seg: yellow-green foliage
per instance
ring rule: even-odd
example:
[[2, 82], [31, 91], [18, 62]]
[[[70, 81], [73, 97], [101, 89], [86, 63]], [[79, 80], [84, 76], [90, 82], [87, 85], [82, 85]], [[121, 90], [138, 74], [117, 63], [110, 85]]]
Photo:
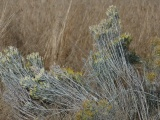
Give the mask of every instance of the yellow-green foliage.
[[86, 100], [82, 103], [82, 107], [81, 110], [79, 110], [76, 114], [76, 120], [93, 120], [97, 117], [95, 116], [101, 115], [105, 116], [105, 115], [109, 114], [108, 113], [112, 108], [112, 107], [108, 102], [106, 99], [101, 99], [103, 100], [96, 101], [90, 100]]
[[34, 99], [38, 99], [40, 98], [36, 95], [37, 91], [37, 86], [36, 85], [32, 88], [30, 88], [29, 92], [30, 96]]
[[[130, 34], [126, 33], [125, 33], [121, 35], [121, 37], [111, 41], [111, 42], [108, 43], [109, 46], [114, 46], [112, 45], [116, 46], [120, 41], [122, 44], [122, 46], [124, 51], [126, 55], [125, 55], [127, 59], [128, 59], [130, 63], [134, 63], [139, 62], [139, 57], [133, 52], [129, 50], [129, 46], [132, 40], [132, 38]], [[93, 53], [92, 57], [94, 65], [95, 64], [97, 64], [105, 62], [112, 56], [107, 49], [101, 49], [103, 50]]]
[[[93, 63], [96, 64], [106, 61], [110, 56], [110, 54], [106, 51], [108, 50], [104, 50], [96, 52], [92, 55]], [[102, 58], [102, 56], [103, 56], [103, 57]]]
[[39, 54], [38, 52], [34, 52], [36, 53], [32, 53], [28, 55], [27, 55], [26, 59], [27, 61], [26, 66], [27, 64], [26, 68], [27, 67], [30, 66], [28, 67], [35, 66], [41, 68], [45, 67], [44, 66], [43, 63], [43, 59]]
[[123, 49], [129, 50], [129, 46], [132, 41], [132, 38], [130, 34], [124, 33], [126, 34], [122, 34], [120, 39], [122, 42]]
[[151, 72], [147, 73], [147, 78], [151, 83], [154, 82], [157, 76], [158, 75], [154, 72]]
[[112, 40], [109, 44], [108, 42], [109, 46], [116, 45], [120, 42], [122, 43], [122, 46], [124, 50], [129, 50], [129, 46], [132, 41], [132, 38], [130, 34], [129, 33], [125, 33], [121, 35], [120, 38], [118, 38], [114, 40]]
[[62, 68], [62, 70], [61, 68], [62, 72], [58, 74], [53, 70], [51, 72], [52, 75], [56, 78], [60, 80], [67, 79], [69, 78], [70, 79], [74, 80], [76, 82], [81, 83], [81, 79], [83, 75], [83, 73], [78, 71], [75, 71], [71, 68]]
[[81, 83], [81, 79], [83, 74], [84, 73], [75, 71], [73, 69], [69, 68], [63, 68], [64, 73], [70, 78], [74, 80], [79, 83]]
[[42, 77], [44, 73], [44, 69], [40, 69], [42, 70], [39, 70], [39, 73], [38, 71], [36, 75], [35, 73], [33, 77], [29, 76], [22, 77], [19, 82], [20, 82], [20, 85], [25, 88], [28, 89], [30, 96], [34, 99], [40, 99], [42, 96], [39, 95], [39, 92], [44, 89], [45, 91], [45, 89], [49, 89], [50, 87], [50, 85], [44, 81], [43, 82]]
[[[107, 12], [106, 13], [106, 14], [108, 18], [101, 21], [100, 24], [91, 26], [89, 28], [95, 40], [99, 40], [102, 38], [100, 38], [102, 34], [106, 34], [111, 32], [110, 28], [115, 25], [115, 22], [116, 22], [120, 23], [119, 18], [119, 16], [117, 8], [114, 6], [110, 6]], [[114, 31], [115, 33], [113, 34], [116, 34], [116, 32]], [[116, 19], [118, 21], [115, 21]]]
[[[41, 90], [45, 88], [49, 88], [50, 87], [49, 84], [46, 83], [46, 81], [44, 81], [43, 77], [45, 73], [45, 72], [42, 59], [39, 55], [38, 53], [33, 53], [27, 56], [26, 59], [23, 58], [17, 49], [11, 46], [10, 46], [4, 50], [0, 53], [0, 61], [1, 65], [5, 66], [9, 65], [10, 69], [14, 71], [12, 72], [17, 75], [19, 79], [19, 81], [18, 81], [22, 87], [27, 89], [29, 92], [31, 97], [35, 99], [38, 99], [42, 96], [38, 95], [40, 91]], [[22, 74], [19, 74], [19, 72], [22, 72]]]
[[82, 76], [82, 72], [77, 72], [70, 68], [63, 68], [64, 71], [69, 75], [73, 75], [74, 76], [75, 75]]
[[[17, 58], [16, 58], [19, 54], [18, 50], [11, 46], [9, 46], [9, 47], [5, 49], [1, 52], [0, 53], [0, 59], [1, 57], [0, 62], [4, 64], [8, 62], [11, 62], [11, 58], [14, 57], [16, 59], [17, 59], [17, 62], [19, 62], [18, 59]], [[23, 56], [22, 59], [23, 61]], [[21, 62], [22, 62], [22, 61], [21, 60]]]
[[160, 38], [156, 37], [152, 40], [151, 47], [150, 46], [151, 50], [151, 53], [147, 56], [149, 56], [148, 60], [146, 61], [147, 65], [146, 63], [147, 68], [148, 72], [147, 70], [146, 78], [152, 83], [152, 82], [157, 80], [159, 73], [158, 75], [160, 68]]

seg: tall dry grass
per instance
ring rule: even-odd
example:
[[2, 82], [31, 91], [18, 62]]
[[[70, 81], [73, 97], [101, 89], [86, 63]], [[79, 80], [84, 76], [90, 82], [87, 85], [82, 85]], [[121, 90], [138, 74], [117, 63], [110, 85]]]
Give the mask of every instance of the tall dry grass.
[[90, 25], [98, 23], [105, 16], [105, 12], [109, 5], [116, 5], [118, 8], [120, 13], [123, 29], [123, 31], [128, 32], [134, 37], [134, 41], [132, 43], [131, 48], [136, 50], [137, 53], [145, 57], [148, 44], [148, 41], [154, 36], [160, 36], [159, 32], [160, 26], [158, 26], [160, 18], [158, 14], [160, 10], [159, 6], [160, 2], [157, 0], [152, 1], [148, 0], [136, 0], [132, 1], [124, 0], [119, 1], [119, 0], [82, 0], [40, 0], [42, 1], [37, 0], [31, 1], [33, 0], [0, 0], [0, 16], [6, 7], [4, 15], [3, 20], [6, 21], [12, 16], [12, 20], [7, 24], [9, 24], [4, 32], [2, 37], [0, 41], [1, 47], [0, 49], [9, 45], [17, 46], [25, 55], [31, 52], [38, 51], [45, 59], [46, 67], [48, 67], [55, 62], [63, 66], [69, 66], [77, 70], [79, 70], [83, 64], [82, 59], [86, 57], [92, 48], [92, 40], [88, 28]]

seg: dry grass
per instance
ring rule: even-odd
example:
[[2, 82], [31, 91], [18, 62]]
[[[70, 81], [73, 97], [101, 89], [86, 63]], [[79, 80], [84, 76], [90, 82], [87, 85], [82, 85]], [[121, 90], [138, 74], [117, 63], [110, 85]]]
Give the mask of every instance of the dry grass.
[[[80, 69], [83, 63], [81, 58], [86, 58], [89, 52], [92, 47], [92, 40], [88, 28], [91, 25], [97, 23], [105, 16], [105, 11], [107, 10], [108, 6], [112, 4], [117, 6], [119, 10], [123, 27], [123, 31], [131, 33], [134, 38], [131, 48], [136, 50], [136, 52], [144, 56], [145, 56], [148, 44], [148, 40], [154, 36], [160, 36], [159, 34], [160, 26], [158, 26], [160, 18], [158, 14], [160, 10], [159, 6], [160, 2], [157, 0], [152, 1], [148, 0], [136, 0], [132, 1], [124, 0], [114, 0], [110, 1], [102, 0], [97, 1], [95, 0], [73, 0], [70, 6], [70, 0], [42, 0], [40, 1], [36, 0], [34, 1], [30, 0], [24, 1], [26, 0], [8, 0], [6, 7], [7, 8], [3, 20], [6, 21], [10, 15], [15, 14], [8, 26], [5, 33], [1, 39], [1, 49], [9, 45], [13, 45], [18, 47], [24, 54], [27, 54], [34, 51], [38, 51], [45, 59], [46, 67], [48, 67], [55, 62], [62, 65], [66, 66], [70, 66], [75, 69]], [[6, 1], [0, 0], [0, 12], [4, 8]]]
[[13, 117], [11, 109], [10, 111], [10, 106], [7, 105], [6, 102], [4, 102], [0, 97], [0, 119], [3, 120], [11, 120]]

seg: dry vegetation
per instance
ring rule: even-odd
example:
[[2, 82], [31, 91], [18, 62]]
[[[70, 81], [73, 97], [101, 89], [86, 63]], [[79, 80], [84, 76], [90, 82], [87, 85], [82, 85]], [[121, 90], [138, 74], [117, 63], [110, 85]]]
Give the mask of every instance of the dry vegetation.
[[9, 120], [14, 119], [13, 116], [12, 107], [7, 104], [7, 103], [3, 98], [4, 86], [2, 82], [0, 80], [0, 119], [3, 120]]
[[160, 36], [159, 34], [160, 26], [158, 26], [160, 17], [159, 14], [160, 9], [159, 6], [160, 2], [157, 0], [152, 1], [148, 0], [131, 0], [133, 1], [123, 0], [119, 1], [119, 0], [97, 0], [72, 0], [74, 1], [66, 0], [40, 0], [42, 1], [34, 0], [36, 1], [28, 0], [12, 0], [8, 1], [0, 0], [0, 14], [4, 13], [4, 17], [2, 18], [2, 22], [7, 20], [12, 19], [8, 24], [6, 29], [1, 39], [1, 49], [6, 46], [11, 45], [18, 47], [24, 54], [27, 54], [36, 51], [40, 52], [41, 55], [44, 56], [46, 65], [47, 68], [55, 62], [61, 65], [68, 66], [72, 67], [74, 69], [79, 70], [83, 64], [82, 59], [88, 55], [89, 51], [92, 47], [92, 40], [88, 28], [91, 25], [96, 23], [101, 20], [105, 16], [105, 12], [109, 5], [116, 5], [118, 8], [120, 13], [123, 29], [123, 31], [128, 32], [135, 38], [131, 46], [131, 48], [136, 50], [140, 55], [145, 56], [149, 40], [156, 36]]
[[[147, 58], [148, 54], [150, 51], [150, 43], [155, 36], [160, 37], [160, 25], [159, 27], [160, 17], [159, 15], [160, 11], [160, 1], [158, 0], [150, 1], [152, 0], [85, 0], [22, 0], [0, 0], [0, 51], [7, 47], [12, 45], [16, 47], [25, 55], [34, 52], [38, 52], [44, 57], [45, 63], [47, 69], [52, 65], [56, 63], [62, 66], [70, 67], [76, 70], [81, 70], [83, 65], [83, 58], [87, 58], [89, 53], [92, 48], [92, 38], [89, 31], [89, 26], [96, 24], [103, 18], [105, 17], [105, 13], [107, 9], [110, 5], [115, 5], [118, 9], [120, 14], [123, 30], [122, 32], [127, 32], [131, 34], [133, 38], [130, 48], [136, 51], [136, 53], [143, 57], [143, 58]], [[0, 119], [9, 119], [12, 114], [10, 107], [0, 98]], [[1, 92], [0, 96], [2, 96]]]

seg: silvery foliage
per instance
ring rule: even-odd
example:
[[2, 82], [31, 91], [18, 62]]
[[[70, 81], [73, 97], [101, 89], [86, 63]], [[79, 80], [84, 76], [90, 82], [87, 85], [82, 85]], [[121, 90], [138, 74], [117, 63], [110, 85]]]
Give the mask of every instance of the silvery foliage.
[[[73, 80], [66, 76], [60, 68], [56, 69], [54, 66], [54, 70], [58, 75], [58, 71], [63, 76], [64, 80], [60, 80], [51, 75], [49, 72], [44, 70], [43, 61], [41, 57], [40, 57], [38, 53], [33, 53], [29, 55], [24, 59], [16, 48], [10, 46], [2, 52], [1, 51], [0, 62], [0, 72], [1, 78], [7, 90], [8, 90], [6, 94], [6, 98], [13, 107], [17, 110], [22, 113], [22, 114], [17, 113], [18, 117], [23, 118], [27, 118], [29, 119], [34, 118], [41, 113], [42, 115], [52, 113], [57, 114], [61, 112], [73, 110], [77, 110], [79, 105], [83, 101], [89, 96], [92, 97], [84, 88], [83, 86], [79, 85]], [[65, 107], [58, 110], [59, 109], [51, 109], [45, 108], [32, 100], [35, 99], [43, 101], [48, 103], [49, 104], [53, 104]], [[21, 115], [25, 114], [25, 116]]]
[[[95, 94], [98, 98], [105, 98], [109, 100], [112, 104], [115, 112], [111, 112], [110, 116], [108, 116], [110, 120], [113, 119], [124, 119], [124, 116], [126, 117], [125, 119], [132, 119], [136, 117], [142, 120], [148, 120], [150, 116], [148, 109], [150, 109], [149, 108], [146, 95], [150, 95], [151, 94], [145, 92], [144, 87], [144, 83], [145, 81], [143, 77], [139, 75], [138, 71], [133, 67], [125, 57], [125, 52], [122, 45], [124, 41], [121, 38], [121, 31], [120, 20], [118, 12], [116, 7], [115, 6], [111, 6], [106, 13], [107, 17], [108, 18], [103, 20], [97, 25], [91, 26], [90, 29], [92, 35], [94, 39], [95, 50], [91, 53], [89, 61], [90, 66], [88, 70], [89, 78], [87, 85], [89, 86], [89, 85], [93, 84], [97, 86], [97, 89], [90, 87], [90, 91]], [[122, 118], [116, 118], [118, 113], [121, 113]], [[157, 102], [157, 100], [154, 96], [154, 100], [156, 100]], [[96, 57], [98, 56], [99, 57], [95, 59], [95, 55]]]

